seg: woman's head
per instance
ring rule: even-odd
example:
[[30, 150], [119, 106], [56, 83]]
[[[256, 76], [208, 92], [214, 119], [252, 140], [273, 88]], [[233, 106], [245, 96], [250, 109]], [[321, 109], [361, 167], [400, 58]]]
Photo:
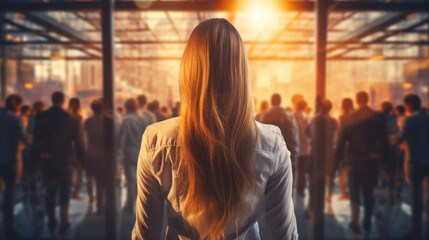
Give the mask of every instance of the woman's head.
[[255, 181], [252, 163], [253, 154], [256, 144], [256, 129], [253, 116], [254, 112], [253, 100], [249, 84], [248, 67], [246, 51], [242, 40], [236, 29], [226, 19], [210, 19], [199, 24], [192, 33], [184, 52], [180, 68], [181, 116], [179, 139], [181, 146], [178, 164], [178, 193], [184, 203], [183, 210], [183, 216], [198, 229], [201, 238], [218, 239], [228, 224], [235, 216], [238, 210], [244, 209], [242, 198], [242, 192], [251, 189]]
[[80, 115], [81, 112], [80, 101], [78, 98], [72, 98], [69, 100], [68, 111], [71, 115], [72, 114]]

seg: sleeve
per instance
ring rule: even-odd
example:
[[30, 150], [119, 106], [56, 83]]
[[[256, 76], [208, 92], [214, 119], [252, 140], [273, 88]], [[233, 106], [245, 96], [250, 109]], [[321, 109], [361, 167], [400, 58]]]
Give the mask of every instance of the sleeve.
[[292, 196], [293, 187], [292, 186], [293, 182], [292, 177], [292, 170], [290, 158], [290, 154], [283, 141], [283, 145], [279, 151], [279, 162], [277, 167], [273, 174], [268, 181], [265, 196], [266, 223], [267, 229], [268, 239], [285, 240], [297, 240], [298, 236], [297, 227]]
[[140, 240], [147, 239], [160, 239], [161, 235], [162, 227], [164, 203], [164, 194], [162, 193], [160, 185], [158, 181], [154, 176], [151, 163], [153, 159], [151, 159], [153, 156], [152, 152], [148, 150], [148, 130], [143, 135], [142, 143], [137, 166], [137, 188], [138, 194], [136, 202], [136, 220], [132, 234], [132, 240], [136, 239]]

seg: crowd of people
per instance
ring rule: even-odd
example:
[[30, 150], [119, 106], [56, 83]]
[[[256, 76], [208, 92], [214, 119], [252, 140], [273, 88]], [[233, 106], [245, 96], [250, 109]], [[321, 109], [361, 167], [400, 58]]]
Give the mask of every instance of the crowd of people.
[[[37, 101], [31, 106], [23, 105], [23, 100], [20, 95], [12, 94], [6, 98], [4, 108], [0, 109], [0, 178], [3, 183], [4, 194], [3, 205], [4, 236], [8, 239], [19, 239], [20, 235], [16, 228], [14, 218], [15, 193], [19, 182], [22, 186], [22, 192], [24, 209], [28, 209], [36, 204], [44, 203], [46, 215], [48, 216], [48, 228], [52, 237], [67, 233], [70, 228], [68, 212], [70, 199], [82, 200], [81, 191], [82, 182], [85, 176], [89, 203], [95, 206], [95, 215], [103, 216], [105, 209], [107, 182], [105, 156], [111, 153], [114, 146], [107, 146], [104, 126], [111, 123], [115, 129], [115, 139], [118, 170], [117, 178], [119, 186], [126, 185], [127, 195], [124, 212], [134, 215], [135, 208], [135, 200], [137, 196], [136, 170], [141, 138], [147, 126], [155, 122], [178, 116], [180, 109], [179, 103], [170, 109], [166, 107], [160, 107], [158, 100], [148, 103], [145, 96], [141, 95], [134, 99], [130, 98], [125, 103], [123, 108], [119, 106], [114, 112], [107, 110], [110, 104], [104, 99], [96, 99], [91, 102], [92, 115], [84, 120], [79, 98], [71, 98], [65, 109], [65, 95], [58, 91], [51, 95], [52, 106], [46, 109], [43, 102]], [[56, 217], [55, 206], [59, 205], [60, 218], [59, 225]], [[43, 198], [37, 191], [41, 185], [43, 189]], [[125, 175], [125, 182], [121, 177]]]
[[[388, 189], [390, 204], [401, 202], [403, 188], [406, 183], [410, 191], [412, 211], [409, 239], [415, 239], [422, 234], [423, 192], [423, 180], [429, 177], [429, 115], [422, 109], [420, 98], [413, 94], [405, 96], [404, 105], [394, 107], [390, 102], [383, 102], [378, 112], [368, 107], [369, 97], [365, 91], [356, 94], [356, 109], [352, 98], [343, 99], [341, 106], [341, 116], [337, 119], [331, 116], [332, 103], [327, 99], [318, 99], [314, 114], [302, 95], [297, 94], [292, 97], [293, 107], [283, 108], [280, 94], [271, 95], [271, 103], [262, 100], [256, 116], [257, 121], [278, 126], [290, 150], [294, 179], [295, 193], [303, 198], [308, 187], [310, 196], [305, 215], [314, 220], [314, 236], [323, 236], [324, 203], [331, 203], [335, 185], [333, 180], [338, 179], [340, 193], [339, 200], [351, 200], [351, 221], [348, 228], [355, 233], [361, 232], [360, 216], [361, 194], [365, 211], [361, 222], [364, 232], [370, 232], [374, 205], [374, 188], [380, 184]], [[85, 175], [90, 205], [95, 203], [97, 215], [104, 215], [106, 188], [106, 168], [104, 158], [115, 146], [106, 147], [104, 125], [110, 124], [115, 126], [118, 167], [118, 177], [125, 175], [127, 195], [124, 211], [134, 215], [137, 192], [136, 170], [142, 135], [149, 124], [180, 116], [180, 102], [171, 108], [161, 107], [158, 101], [148, 102], [144, 95], [129, 99], [114, 111], [108, 111], [109, 103], [103, 99], [93, 100], [91, 104], [92, 115], [84, 120], [79, 98], [71, 98], [66, 109], [63, 92], [54, 92], [51, 97], [52, 106], [45, 110], [44, 102], [37, 101], [31, 107], [23, 104], [23, 99], [17, 94], [9, 95], [0, 111], [0, 174], [4, 187], [3, 211], [4, 235], [9, 239], [19, 239], [19, 234], [14, 224], [14, 213], [16, 182], [18, 174], [22, 187], [24, 208], [36, 202], [44, 202], [47, 215], [49, 232], [53, 235], [66, 233], [70, 228], [68, 213], [70, 199], [82, 200], [81, 192], [82, 180]], [[58, 227], [55, 210], [57, 196], [60, 208], [60, 222]], [[43, 200], [37, 193], [37, 188], [40, 184], [44, 188]], [[427, 217], [429, 206], [429, 199], [426, 203]], [[424, 228], [429, 229], [428, 220]], [[429, 194], [429, 189], [424, 190]]]
[[[420, 98], [414, 94], [407, 95], [404, 99], [404, 105], [394, 106], [389, 102], [383, 102], [378, 111], [372, 109], [368, 106], [369, 98], [367, 92], [358, 92], [355, 101], [357, 105], [355, 109], [353, 99], [347, 98], [342, 100], [341, 109], [341, 115], [338, 120], [331, 116], [332, 102], [327, 99], [318, 99], [315, 114], [309, 114], [308, 105], [301, 94], [297, 94], [292, 97], [293, 108], [282, 109], [281, 104], [281, 98], [279, 94], [272, 95], [270, 109], [267, 100], [260, 103], [260, 112], [255, 118], [263, 123], [272, 124], [279, 127], [291, 153], [292, 166], [297, 195], [304, 197], [307, 185], [310, 194], [305, 216], [313, 220], [314, 226], [313, 231], [314, 239], [322, 239], [324, 235], [324, 203], [331, 203], [334, 190], [334, 180], [337, 175], [340, 192], [339, 200], [350, 200], [351, 210], [351, 220], [349, 224], [350, 231], [357, 234], [361, 233], [361, 225], [365, 233], [370, 233], [374, 206], [374, 187], [379, 186], [387, 189], [389, 197], [389, 204], [400, 204], [404, 185], [408, 184], [412, 207], [410, 231], [405, 235], [405, 239], [418, 239], [422, 234], [422, 216], [425, 208], [429, 217], [429, 198], [425, 198], [426, 209], [423, 205], [423, 185], [427, 196], [429, 192], [429, 184], [423, 184], [425, 178], [429, 178], [429, 116], [426, 110], [422, 108]], [[360, 222], [360, 215], [361, 198], [363, 199], [364, 215]], [[426, 232], [425, 239], [429, 239], [429, 220], [425, 225]]]

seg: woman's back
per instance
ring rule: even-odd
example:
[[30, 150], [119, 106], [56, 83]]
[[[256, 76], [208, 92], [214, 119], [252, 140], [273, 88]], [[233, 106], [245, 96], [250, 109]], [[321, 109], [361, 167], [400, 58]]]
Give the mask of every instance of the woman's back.
[[[181, 216], [182, 206], [176, 191], [176, 183], [177, 169], [175, 169], [176, 153], [180, 146], [178, 142], [179, 126], [179, 118], [174, 118], [169, 120], [150, 125], [144, 135], [137, 170], [139, 195], [136, 209], [137, 219], [132, 239], [159, 239], [161, 234], [164, 199], [167, 199], [168, 236], [183, 239], [199, 239], [198, 232], [194, 227], [189, 225]], [[272, 239], [298, 239], [292, 196], [292, 176], [290, 160], [290, 155], [279, 129], [274, 126], [257, 123], [258, 131], [258, 143], [254, 154], [253, 163], [257, 185], [256, 191], [243, 193], [243, 197], [247, 212], [239, 212], [236, 223], [231, 222], [224, 231], [225, 239], [259, 239], [255, 224], [262, 210], [265, 206], [268, 236]]]
[[180, 67], [179, 80], [181, 99], [181, 117], [163, 122], [149, 127], [143, 136], [137, 171], [138, 180], [137, 217], [135, 231], [135, 237], [139, 239], [156, 239], [160, 237], [162, 220], [163, 200], [168, 199], [169, 229], [167, 239], [206, 239], [210, 240], [227, 239], [258, 239], [255, 223], [265, 198], [268, 232], [272, 239], [291, 239], [295, 236], [296, 228], [292, 199], [292, 182], [289, 153], [278, 128], [257, 123], [254, 118], [254, 107], [250, 84], [246, 51], [240, 35], [233, 25], [224, 19], [210, 19], [199, 24], [191, 34], [183, 55]]

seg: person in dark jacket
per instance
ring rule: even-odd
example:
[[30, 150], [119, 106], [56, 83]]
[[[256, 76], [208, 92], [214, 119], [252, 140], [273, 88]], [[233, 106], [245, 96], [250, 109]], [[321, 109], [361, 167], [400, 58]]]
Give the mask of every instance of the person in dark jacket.
[[336, 155], [337, 160], [343, 160], [345, 155], [347, 160], [348, 173], [349, 195], [351, 203], [351, 221], [349, 225], [350, 230], [356, 233], [360, 232], [359, 219], [359, 211], [361, 194], [363, 195], [365, 212], [363, 222], [363, 227], [368, 234], [371, 228], [371, 221], [374, 204], [374, 188], [376, 185], [380, 171], [381, 165], [386, 162], [386, 154], [388, 147], [388, 139], [386, 123], [385, 119], [383, 115], [371, 109], [368, 105], [369, 97], [367, 93], [362, 91], [357, 93], [356, 99], [358, 107], [358, 110], [352, 113], [344, 119], [338, 142]]
[[328, 182], [328, 193], [326, 199], [328, 203], [331, 203], [331, 198], [334, 188], [334, 176], [335, 170], [334, 165], [334, 154], [335, 142], [338, 128], [337, 125], [337, 121], [329, 115], [332, 108], [332, 104], [327, 98], [320, 101], [320, 111], [311, 121], [306, 130], [306, 134], [311, 140], [311, 150], [308, 164], [309, 168], [310, 182], [310, 197], [307, 212], [311, 211], [314, 225], [313, 228], [314, 239], [323, 239], [324, 235], [324, 209], [325, 183]]
[[293, 175], [295, 175], [295, 167], [296, 163], [299, 153], [299, 143], [298, 126], [295, 118], [292, 113], [288, 112], [283, 108], [281, 106], [281, 96], [278, 94], [273, 94], [271, 98], [271, 102], [272, 108], [266, 111], [260, 118], [260, 123], [270, 124], [274, 125], [280, 128], [282, 134], [285, 141], [286, 141], [288, 150], [291, 152], [291, 159], [292, 163]]
[[22, 99], [19, 95], [13, 94], [6, 97], [5, 110], [0, 112], [0, 177], [3, 181], [5, 187], [3, 203], [3, 221], [6, 239], [19, 239], [19, 235], [16, 231], [14, 217], [14, 206], [15, 184], [17, 173], [16, 169], [18, 148], [19, 144], [23, 139], [23, 128], [21, 119], [17, 115], [21, 107]]
[[[410, 94], [405, 97], [404, 101], [406, 110], [410, 114], [403, 122], [401, 137], [400, 141], [405, 140], [408, 146], [409, 152], [409, 170], [411, 203], [412, 207], [411, 225], [405, 239], [419, 239], [421, 233], [423, 205], [422, 203], [423, 191], [422, 191], [424, 179], [429, 180], [429, 115], [421, 109], [421, 100], [416, 94]], [[425, 203], [426, 216], [429, 217], [429, 197], [427, 197], [429, 193], [429, 184], [426, 184], [425, 189], [426, 194]], [[429, 239], [429, 220], [426, 218], [425, 230], [426, 228], [426, 235], [424, 239]]]
[[55, 215], [55, 206], [56, 196], [59, 195], [61, 223], [60, 226], [60, 233], [63, 234], [69, 230], [70, 226], [68, 216], [70, 195], [72, 183], [72, 177], [74, 162], [74, 155], [83, 165], [84, 149], [82, 139], [79, 129], [79, 123], [68, 114], [62, 107], [64, 103], [64, 94], [58, 91], [53, 93], [51, 98], [53, 106], [38, 115], [36, 121], [34, 132], [34, 142], [33, 149], [35, 157], [40, 162], [45, 194], [45, 203], [49, 222], [48, 226], [52, 237], [55, 236], [57, 221]]

